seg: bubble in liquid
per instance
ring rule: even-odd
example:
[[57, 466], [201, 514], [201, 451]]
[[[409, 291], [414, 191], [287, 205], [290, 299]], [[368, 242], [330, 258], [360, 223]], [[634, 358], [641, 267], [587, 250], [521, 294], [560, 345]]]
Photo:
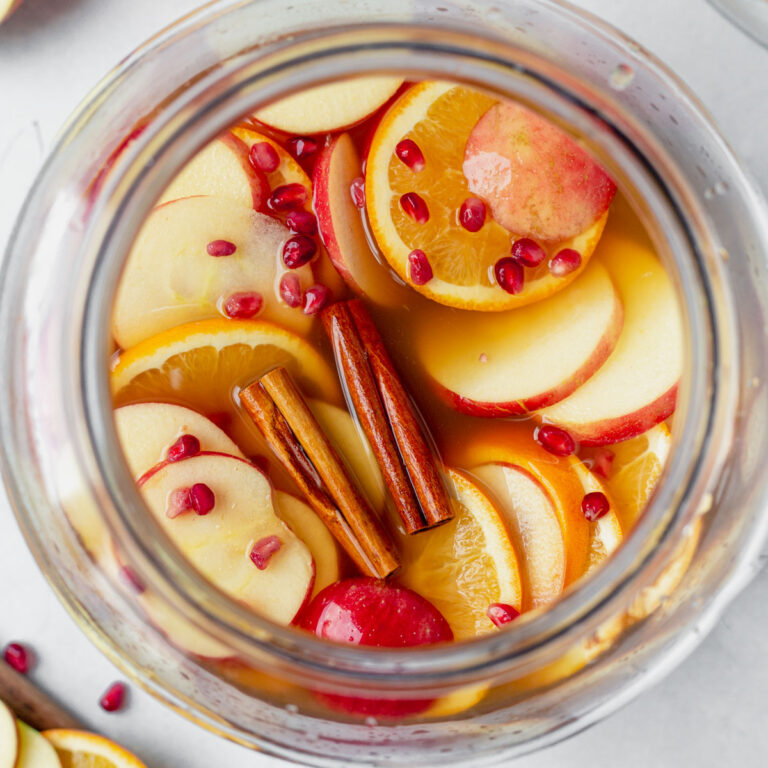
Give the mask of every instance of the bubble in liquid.
[[364, 721], [366, 725], [373, 727], [378, 725], [378, 722], [376, 718], [372, 716], [367, 716]]
[[635, 74], [634, 70], [628, 65], [624, 63], [620, 63], [614, 68], [609, 77], [609, 83], [612, 88], [619, 91], [626, 89], [633, 81]]
[[720, 195], [724, 195], [729, 191], [729, 186], [726, 182], [721, 180], [717, 182], [714, 186], [714, 190], [716, 194]]
[[297, 705], [295, 704], [290, 703], [285, 705], [285, 710], [290, 713], [294, 714], [298, 713], [299, 709]]

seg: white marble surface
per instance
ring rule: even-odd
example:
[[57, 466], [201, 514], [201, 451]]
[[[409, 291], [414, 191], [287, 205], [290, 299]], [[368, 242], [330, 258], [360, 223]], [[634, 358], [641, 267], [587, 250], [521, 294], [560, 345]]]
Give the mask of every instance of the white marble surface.
[[[615, 716], [577, 737], [518, 763], [532, 768], [621, 766], [627, 768], [736, 765], [746, 768], [765, 765], [768, 745], [764, 714], [768, 685], [768, 604], [764, 597], [768, 576], [764, 572], [730, 608], [716, 629], [677, 671]], [[130, 50], [162, 26], [198, 5], [197, 0], [29, 0], [0, 30], [0, 247], [4, 242], [36, 168], [64, 120], [89, 88]], [[134, 688], [128, 710], [111, 716], [98, 709], [97, 698], [118, 673], [82, 635], [44, 582], [18, 531], [5, 499], [0, 495], [0, 645], [18, 638], [34, 646], [41, 661], [32, 676], [78, 713], [92, 727], [132, 747], [152, 768], [277, 767], [280, 763], [209, 735]], [[765, 139], [768, 120], [768, 53], [720, 17], [704, 0], [581, 0], [577, 4], [609, 20], [671, 65], [705, 103], [746, 165], [768, 188], [768, 156]]]

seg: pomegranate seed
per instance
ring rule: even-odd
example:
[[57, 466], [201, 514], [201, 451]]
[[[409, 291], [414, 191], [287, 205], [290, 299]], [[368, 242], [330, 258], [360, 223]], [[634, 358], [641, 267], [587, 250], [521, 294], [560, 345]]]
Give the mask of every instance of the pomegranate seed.
[[469, 197], [463, 202], [460, 208], [458, 217], [460, 225], [469, 232], [477, 232], [483, 227], [486, 216], [486, 207], [481, 199], [473, 197]]
[[546, 257], [546, 253], [542, 247], [532, 239], [526, 238], [522, 238], [515, 241], [512, 246], [511, 251], [512, 256], [519, 262], [527, 267], [536, 267], [543, 262]]
[[433, 271], [426, 255], [421, 249], [415, 249], [409, 253], [408, 259], [410, 279], [416, 285], [423, 285], [429, 282], [433, 277]]
[[31, 666], [31, 654], [25, 646], [17, 642], [13, 642], [6, 646], [4, 653], [4, 658], [7, 664], [9, 665], [20, 674], [26, 674], [29, 670]]
[[305, 315], [315, 315], [327, 305], [331, 298], [331, 291], [325, 286], [321, 284], [316, 284], [307, 289], [303, 298], [303, 311]]
[[127, 691], [125, 683], [117, 682], [112, 684], [100, 699], [100, 705], [106, 712], [114, 712], [120, 710], [124, 705]]
[[305, 265], [313, 258], [317, 251], [317, 246], [315, 241], [311, 238], [305, 235], [294, 235], [287, 240], [283, 247], [283, 261], [288, 268], [295, 269]]
[[222, 411], [220, 412], [214, 412], [207, 415], [207, 418], [222, 430], [227, 431], [231, 425], [231, 415], [226, 412]]
[[607, 479], [610, 475], [615, 454], [610, 449], [602, 448], [597, 451], [594, 456], [592, 470], [598, 475]]
[[209, 255], [215, 257], [222, 257], [231, 255], [235, 253], [237, 249], [235, 244], [229, 241], [220, 239], [209, 242], [206, 247], [206, 250]]
[[296, 308], [300, 306], [302, 302], [301, 287], [298, 276], [289, 273], [282, 275], [279, 286], [279, 292], [282, 299], [289, 307]]
[[200, 452], [201, 448], [198, 438], [190, 434], [185, 434], [181, 436], [168, 448], [166, 456], [168, 461], [174, 462], [194, 456]]
[[120, 577], [125, 584], [130, 587], [139, 594], [145, 593], [146, 588], [141, 580], [135, 572], [130, 566], [122, 566], [119, 571]]
[[556, 254], [549, 262], [549, 270], [552, 275], [556, 277], [563, 277], [571, 273], [580, 267], [582, 260], [581, 255], [578, 251], [571, 249], [563, 249]]
[[355, 206], [361, 209], [365, 206], [365, 182], [362, 176], [353, 180], [350, 186], [350, 193]]
[[315, 235], [317, 231], [317, 224], [316, 217], [310, 212], [303, 210], [290, 211], [286, 218], [286, 225], [295, 233], [306, 235]]
[[172, 491], [168, 497], [166, 507], [166, 517], [173, 519], [190, 510], [192, 507], [191, 503], [190, 488], [186, 487], [181, 487]]
[[511, 257], [503, 257], [494, 265], [494, 275], [499, 286], [506, 292], [514, 295], [522, 291], [524, 284], [524, 271], [521, 264]]
[[493, 603], [488, 606], [486, 613], [487, 617], [491, 620], [494, 625], [499, 628], [512, 621], [520, 615], [519, 611], [511, 605], [503, 603]]
[[272, 173], [279, 167], [280, 161], [279, 155], [273, 146], [267, 142], [257, 142], [251, 148], [249, 154], [249, 159], [251, 163], [256, 169], [266, 173]]
[[554, 455], [563, 456], [567, 456], [573, 454], [576, 450], [576, 443], [572, 436], [564, 430], [556, 426], [547, 424], [537, 427], [534, 433], [534, 439], [546, 450]]
[[420, 224], [426, 223], [429, 219], [429, 211], [426, 203], [418, 193], [412, 192], [408, 192], [400, 197], [400, 204], [404, 212]]
[[404, 139], [396, 145], [395, 152], [398, 158], [408, 167], [415, 172], [420, 172], [425, 166], [425, 160], [422, 152], [417, 144], [412, 139]]
[[269, 459], [265, 456], [256, 454], [249, 457], [249, 461], [258, 469], [264, 473], [268, 473], [270, 466]]
[[267, 567], [271, 558], [275, 554], [282, 548], [283, 544], [282, 540], [276, 535], [270, 535], [260, 540], [253, 545], [250, 554], [250, 558], [259, 570], [265, 570]]
[[198, 515], [202, 516], [207, 514], [215, 507], [215, 495], [208, 485], [201, 483], [196, 483], [189, 489], [189, 494], [190, 504], [192, 508]]
[[263, 306], [263, 297], [258, 292], [237, 292], [230, 295], [225, 301], [223, 305], [224, 314], [228, 317], [234, 319], [248, 319], [253, 317], [259, 313]]
[[296, 183], [291, 183], [275, 188], [272, 193], [267, 202], [269, 209], [275, 212], [285, 212], [303, 207], [307, 201], [308, 195], [306, 188], [302, 184]]
[[582, 511], [586, 519], [591, 522], [595, 522], [607, 514], [610, 508], [609, 502], [605, 494], [599, 491], [587, 493], [583, 498], [581, 505]]
[[289, 150], [297, 159], [313, 155], [318, 150], [318, 142], [311, 138], [307, 137], [293, 137], [287, 141], [287, 143]]

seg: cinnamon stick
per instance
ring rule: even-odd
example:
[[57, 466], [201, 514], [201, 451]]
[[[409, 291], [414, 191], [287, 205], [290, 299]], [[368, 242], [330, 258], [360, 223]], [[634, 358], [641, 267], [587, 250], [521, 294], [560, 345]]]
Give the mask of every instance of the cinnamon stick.
[[322, 311], [321, 318], [333, 349], [336, 360], [359, 421], [369, 441], [406, 532], [410, 534], [424, 529], [425, 523], [397, 445], [362, 343], [349, 308], [346, 302], [339, 302], [331, 305]]
[[363, 345], [398, 447], [428, 527], [433, 527], [452, 519], [453, 512], [445, 487], [432, 451], [425, 436], [409, 395], [402, 383], [380, 335], [364, 304], [359, 299], [346, 302]]
[[357, 489], [341, 459], [328, 441], [285, 369], [276, 369], [240, 392], [241, 403], [264, 435], [274, 452], [336, 539], [364, 573], [379, 578], [385, 578], [400, 567], [392, 543], [375, 514]]

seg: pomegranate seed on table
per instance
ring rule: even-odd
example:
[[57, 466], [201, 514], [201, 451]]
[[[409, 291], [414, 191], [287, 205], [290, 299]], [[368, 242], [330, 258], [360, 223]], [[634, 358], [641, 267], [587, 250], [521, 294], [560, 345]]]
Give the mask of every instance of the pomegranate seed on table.
[[564, 277], [577, 269], [581, 266], [582, 258], [580, 253], [573, 249], [563, 249], [556, 254], [549, 262], [549, 270], [552, 275], [556, 277]]
[[519, 611], [511, 605], [503, 603], [491, 603], [487, 609], [486, 614], [491, 621], [496, 627], [500, 627], [512, 621], [520, 615]]
[[174, 490], [168, 497], [166, 508], [166, 517], [173, 519], [192, 509], [190, 493], [190, 488], [186, 487], [182, 487]]
[[30, 670], [32, 663], [32, 654], [23, 644], [16, 642], [12, 642], [5, 647], [4, 652], [4, 661], [17, 672], [21, 674], [25, 674]]
[[305, 235], [294, 235], [287, 240], [283, 247], [283, 261], [286, 266], [291, 269], [295, 269], [305, 265], [313, 258], [317, 251], [317, 246], [315, 241], [311, 238]]
[[608, 513], [610, 509], [610, 504], [605, 494], [599, 491], [587, 493], [583, 498], [581, 506], [583, 515], [588, 521], [593, 522], [597, 521]]
[[481, 199], [474, 197], [470, 197], [465, 200], [460, 207], [458, 216], [459, 222], [463, 228], [470, 232], [477, 232], [482, 228], [485, 222], [486, 214], [486, 207]]
[[511, 249], [511, 256], [527, 267], [536, 267], [543, 262], [546, 257], [546, 253], [540, 245], [530, 238], [521, 238], [514, 242]]
[[286, 218], [286, 225], [294, 232], [298, 234], [309, 235], [315, 235], [317, 232], [317, 223], [315, 215], [308, 211], [299, 209], [290, 212]]
[[494, 272], [495, 278], [499, 286], [506, 292], [513, 295], [521, 292], [524, 286], [524, 270], [521, 264], [512, 256], [500, 258], [494, 266]]
[[206, 247], [207, 254], [214, 257], [223, 257], [231, 255], [235, 253], [237, 249], [235, 244], [226, 240], [220, 239], [209, 242]]
[[208, 514], [215, 507], [215, 495], [209, 486], [203, 483], [196, 483], [189, 489], [189, 496], [191, 508], [200, 516]]
[[250, 558], [259, 570], [265, 570], [267, 567], [273, 555], [277, 553], [283, 546], [282, 540], [277, 535], [270, 535], [260, 540], [253, 545], [250, 554]]
[[317, 284], [308, 288], [303, 297], [303, 311], [305, 315], [315, 315], [327, 305], [331, 298], [331, 292], [325, 285]]
[[272, 173], [279, 167], [280, 161], [278, 153], [272, 145], [267, 142], [257, 142], [251, 148], [249, 154], [249, 159], [251, 163], [256, 169], [265, 173]]
[[316, 153], [319, 145], [317, 141], [308, 137], [293, 137], [287, 141], [287, 143], [289, 150], [297, 159], [308, 157]]
[[421, 249], [415, 249], [408, 255], [409, 272], [410, 280], [416, 285], [423, 285], [429, 282], [433, 277], [433, 271], [426, 255]]
[[298, 277], [294, 274], [289, 273], [282, 276], [280, 281], [279, 288], [280, 297], [289, 307], [294, 308], [301, 306], [302, 300], [301, 285]]
[[167, 460], [173, 462], [194, 456], [200, 452], [201, 448], [198, 438], [190, 434], [185, 434], [181, 436], [168, 448], [166, 456]]
[[567, 456], [573, 454], [576, 450], [577, 446], [575, 441], [571, 435], [563, 429], [549, 424], [538, 426], [534, 432], [534, 439], [546, 450], [554, 455], [563, 456]]
[[99, 703], [104, 710], [108, 712], [116, 712], [123, 708], [125, 702], [127, 689], [125, 684], [121, 682], [117, 682], [112, 684], [102, 696]]
[[308, 199], [308, 193], [305, 187], [301, 184], [295, 182], [279, 186], [274, 189], [267, 202], [268, 208], [274, 212], [285, 212], [303, 207], [306, 203]]
[[416, 192], [409, 192], [404, 194], [400, 198], [400, 203], [402, 210], [419, 224], [424, 224], [430, 219], [429, 211], [426, 203], [422, 197]]
[[362, 176], [353, 180], [350, 186], [350, 193], [355, 206], [361, 209], [365, 206], [365, 182]]
[[407, 166], [413, 171], [418, 172], [422, 170], [425, 166], [425, 160], [422, 152], [418, 145], [411, 139], [404, 139], [396, 145], [395, 152], [396, 156]]
[[248, 319], [252, 318], [259, 313], [263, 306], [263, 299], [260, 293], [254, 292], [236, 292], [229, 296], [225, 301], [223, 305], [224, 314], [231, 319]]

